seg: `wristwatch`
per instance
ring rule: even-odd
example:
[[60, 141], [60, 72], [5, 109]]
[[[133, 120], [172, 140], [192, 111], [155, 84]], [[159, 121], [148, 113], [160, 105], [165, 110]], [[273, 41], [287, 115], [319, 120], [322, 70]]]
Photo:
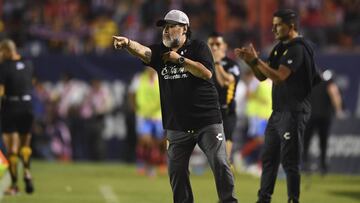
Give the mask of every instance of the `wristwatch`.
[[185, 59], [182, 55], [178, 60], [178, 64], [182, 65], [185, 61]]
[[257, 57], [255, 58], [254, 59], [250, 61], [249, 65], [252, 66], [256, 66], [258, 64], [259, 60], [259, 58]]

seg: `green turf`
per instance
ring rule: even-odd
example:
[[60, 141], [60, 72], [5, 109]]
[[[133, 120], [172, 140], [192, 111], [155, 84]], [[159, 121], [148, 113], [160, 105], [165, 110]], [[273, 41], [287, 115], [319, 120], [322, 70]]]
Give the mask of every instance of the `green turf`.
[[[135, 175], [135, 166], [111, 163], [71, 163], [66, 164], [62, 163], [52, 163], [35, 161], [33, 164], [33, 169], [36, 191], [33, 195], [26, 195], [23, 191], [23, 185], [19, 184], [23, 192], [19, 195], [14, 197], [5, 196], [1, 202], [8, 203], [172, 203], [170, 184], [167, 176], [161, 176], [154, 179]], [[326, 177], [314, 176], [310, 178], [303, 177], [303, 182], [301, 200], [305, 203], [360, 203], [360, 176], [350, 176], [330, 175]], [[195, 199], [195, 203], [217, 203], [217, 198], [214, 183], [211, 173], [208, 171], [204, 176], [191, 176]], [[259, 179], [248, 175], [236, 175], [236, 195], [242, 203], [254, 203], [256, 200], [256, 195], [259, 183]], [[278, 180], [273, 198], [273, 203], [282, 203], [286, 202], [286, 185], [284, 180]]]

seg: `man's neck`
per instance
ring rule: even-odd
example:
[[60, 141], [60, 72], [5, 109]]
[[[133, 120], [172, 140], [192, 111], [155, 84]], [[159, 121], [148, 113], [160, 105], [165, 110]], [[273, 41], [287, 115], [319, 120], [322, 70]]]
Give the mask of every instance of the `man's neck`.
[[298, 32], [294, 31], [289, 33], [289, 37], [285, 40], [282, 42], [285, 44], [289, 43], [291, 41], [299, 36]]

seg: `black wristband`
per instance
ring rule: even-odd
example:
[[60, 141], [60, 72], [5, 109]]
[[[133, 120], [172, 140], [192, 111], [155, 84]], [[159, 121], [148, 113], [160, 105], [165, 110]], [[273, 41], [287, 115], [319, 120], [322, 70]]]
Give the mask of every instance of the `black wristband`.
[[257, 57], [255, 58], [254, 59], [250, 61], [249, 65], [252, 66], [256, 66], [258, 64], [259, 60], [259, 58]]
[[222, 64], [218, 61], [217, 61], [213, 63], [215, 64], [213, 65], [220, 65]]

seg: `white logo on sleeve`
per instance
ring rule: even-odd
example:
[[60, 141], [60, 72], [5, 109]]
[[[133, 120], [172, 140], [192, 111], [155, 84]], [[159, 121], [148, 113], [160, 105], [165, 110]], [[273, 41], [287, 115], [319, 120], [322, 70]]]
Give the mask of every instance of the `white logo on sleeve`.
[[283, 136], [285, 140], [289, 140], [291, 137], [290, 136], [290, 132], [285, 132], [285, 134]]
[[220, 141], [224, 140], [223, 139], [222, 133], [217, 133], [219, 134], [215, 137]]
[[287, 60], [288, 65], [289, 64], [292, 64], [294, 62], [292, 61], [294, 60], [291, 59]]
[[235, 65], [231, 67], [228, 71], [228, 72], [232, 73], [237, 76], [240, 75], [240, 71], [238, 66]]
[[25, 68], [25, 64], [21, 62], [17, 62], [16, 64], [16, 68], [17, 70], [21, 70]]

